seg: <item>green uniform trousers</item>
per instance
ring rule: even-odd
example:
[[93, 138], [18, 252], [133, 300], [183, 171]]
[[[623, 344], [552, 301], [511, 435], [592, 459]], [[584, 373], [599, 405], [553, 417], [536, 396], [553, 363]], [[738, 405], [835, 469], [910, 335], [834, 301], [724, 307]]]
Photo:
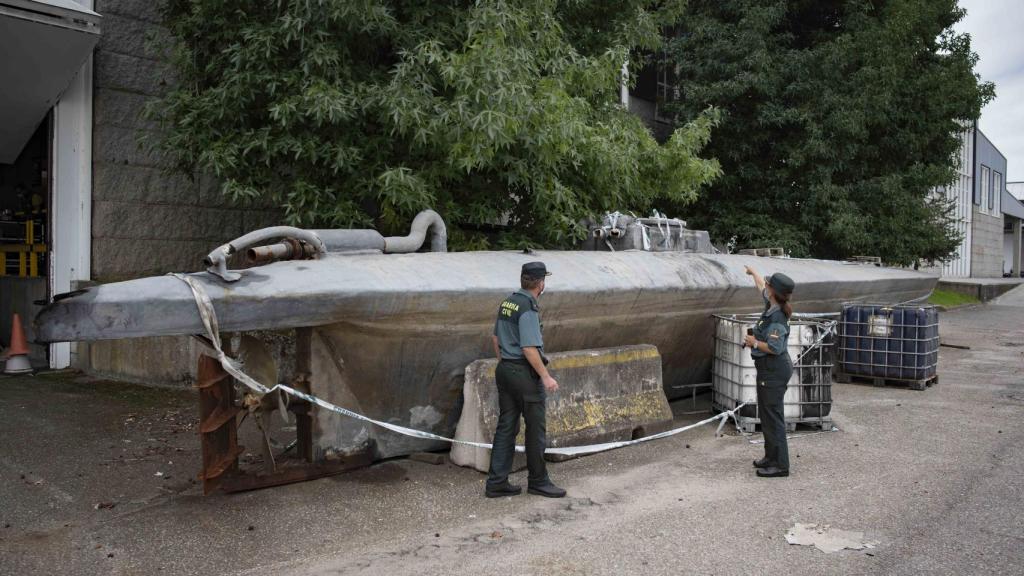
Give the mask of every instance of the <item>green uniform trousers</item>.
[[543, 455], [546, 447], [545, 402], [546, 396], [539, 378], [525, 361], [502, 360], [497, 367], [496, 372], [499, 406], [499, 415], [492, 447], [487, 487], [498, 487], [506, 483], [513, 466], [515, 440], [519, 430], [521, 415], [525, 421], [525, 447], [529, 472], [528, 484], [532, 486], [548, 484], [549, 480]]
[[784, 398], [792, 372], [792, 366], [788, 353], [775, 356], [768, 356], [754, 359], [757, 372], [757, 393], [758, 415], [761, 422], [765, 451], [765, 458], [772, 466], [788, 471], [790, 466], [784, 411]]

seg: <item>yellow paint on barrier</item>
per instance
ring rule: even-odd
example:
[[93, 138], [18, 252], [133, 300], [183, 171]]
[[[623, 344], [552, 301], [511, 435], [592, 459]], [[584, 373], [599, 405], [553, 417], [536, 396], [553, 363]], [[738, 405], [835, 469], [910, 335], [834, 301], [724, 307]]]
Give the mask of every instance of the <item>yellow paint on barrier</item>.
[[[637, 349], [612, 353], [604, 353], [558, 357], [551, 360], [548, 366], [548, 370], [567, 370], [592, 367], [612, 364], [632, 362], [660, 358], [657, 348], [651, 348]], [[487, 376], [494, 377], [497, 365], [490, 365], [487, 369]]]
[[[621, 423], [637, 424], [641, 426], [671, 421], [672, 416], [670, 408], [661, 391], [650, 391], [644, 393], [595, 401], [584, 401], [575, 405], [548, 408], [546, 425], [549, 438], [569, 437], [599, 428], [605, 428], [609, 431], [620, 430], [626, 432], [632, 429], [622, 429]], [[523, 444], [525, 437], [522, 426], [516, 443]], [[629, 439], [627, 436], [619, 439]]]
[[614, 429], [615, 425], [625, 422], [642, 424], [670, 420], [671, 412], [662, 392], [658, 390], [625, 396], [603, 399], [595, 401], [589, 400], [572, 405], [554, 407], [548, 413], [547, 425], [549, 434], [553, 437], [575, 434], [601, 427], [610, 427]]
[[611, 354], [565, 356], [553, 359], [549, 365], [550, 369], [571, 369], [637, 361], [658, 358], [659, 354], [655, 347], [636, 350], [622, 351]]

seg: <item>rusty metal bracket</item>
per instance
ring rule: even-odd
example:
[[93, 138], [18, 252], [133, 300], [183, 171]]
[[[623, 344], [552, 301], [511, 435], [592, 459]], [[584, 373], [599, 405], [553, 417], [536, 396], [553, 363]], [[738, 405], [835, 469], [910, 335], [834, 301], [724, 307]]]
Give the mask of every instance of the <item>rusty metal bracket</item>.
[[196, 386], [199, 390], [199, 413], [202, 459], [203, 463], [199, 478], [203, 483], [203, 492], [208, 495], [219, 487], [224, 476], [238, 470], [238, 457], [245, 449], [237, 444], [237, 426], [235, 417], [239, 410], [234, 404], [233, 380], [216, 359], [206, 355], [201, 355], [198, 362], [198, 377]]
[[270, 473], [251, 473], [235, 474], [224, 477], [219, 487], [225, 492], [231, 493], [265, 488], [312, 480], [339, 474], [368, 466], [373, 463], [373, 458], [367, 453], [358, 453], [335, 462], [319, 464], [311, 464], [303, 462], [302, 464], [287, 463], [278, 466], [277, 471]]
[[[334, 461], [313, 463], [313, 429], [312, 406], [306, 401], [294, 400], [288, 408], [296, 417], [296, 454], [290, 458], [281, 457], [271, 470], [259, 471], [242, 469], [239, 465], [239, 457], [246, 449], [238, 444], [238, 413], [248, 413], [235, 402], [235, 381], [215, 357], [204, 355], [199, 357], [197, 385], [199, 391], [200, 431], [203, 467], [198, 477], [203, 483], [203, 491], [206, 496], [218, 489], [229, 493], [276, 486], [330, 476], [370, 465], [373, 457], [368, 453], [358, 453]], [[296, 374], [292, 382], [294, 389], [310, 394], [309, 363], [312, 331], [308, 328], [296, 329]], [[210, 340], [199, 337], [207, 345]]]

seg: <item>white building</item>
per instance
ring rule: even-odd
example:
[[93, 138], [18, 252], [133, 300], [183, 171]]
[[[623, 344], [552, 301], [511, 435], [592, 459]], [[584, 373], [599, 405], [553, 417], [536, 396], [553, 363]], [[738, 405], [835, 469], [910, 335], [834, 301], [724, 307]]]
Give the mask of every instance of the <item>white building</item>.
[[[961, 146], [958, 158], [958, 179], [948, 186], [935, 189], [938, 193], [953, 201], [957, 230], [963, 236], [955, 255], [941, 265], [941, 276], [949, 278], [990, 278], [1001, 277], [1012, 269], [1019, 273], [1020, 265], [1021, 220], [1024, 216], [1024, 205], [1010, 194], [1006, 181], [1007, 159], [978, 128], [975, 121], [961, 134]], [[1024, 183], [1014, 188], [1024, 189]]]

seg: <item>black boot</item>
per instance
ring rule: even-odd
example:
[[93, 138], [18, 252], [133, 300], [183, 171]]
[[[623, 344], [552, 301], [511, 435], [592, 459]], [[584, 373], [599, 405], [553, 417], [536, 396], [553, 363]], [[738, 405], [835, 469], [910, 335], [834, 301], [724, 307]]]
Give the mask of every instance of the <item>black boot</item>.
[[756, 473], [758, 477], [786, 477], [789, 475], [789, 471], [787, 470], [780, 469], [774, 466], [770, 466], [770, 467], [758, 469]]
[[523, 491], [521, 487], [506, 482], [505, 484], [494, 487], [488, 486], [485, 489], [485, 496], [488, 498], [495, 498], [507, 496], [512, 496], [520, 494]]
[[758, 460], [753, 461], [753, 466], [758, 469], [765, 468], [769, 467], [771, 463], [767, 458], [763, 458]]
[[543, 484], [533, 485], [528, 485], [528, 493], [551, 498], [560, 498], [566, 496], [566, 491], [549, 481]]

